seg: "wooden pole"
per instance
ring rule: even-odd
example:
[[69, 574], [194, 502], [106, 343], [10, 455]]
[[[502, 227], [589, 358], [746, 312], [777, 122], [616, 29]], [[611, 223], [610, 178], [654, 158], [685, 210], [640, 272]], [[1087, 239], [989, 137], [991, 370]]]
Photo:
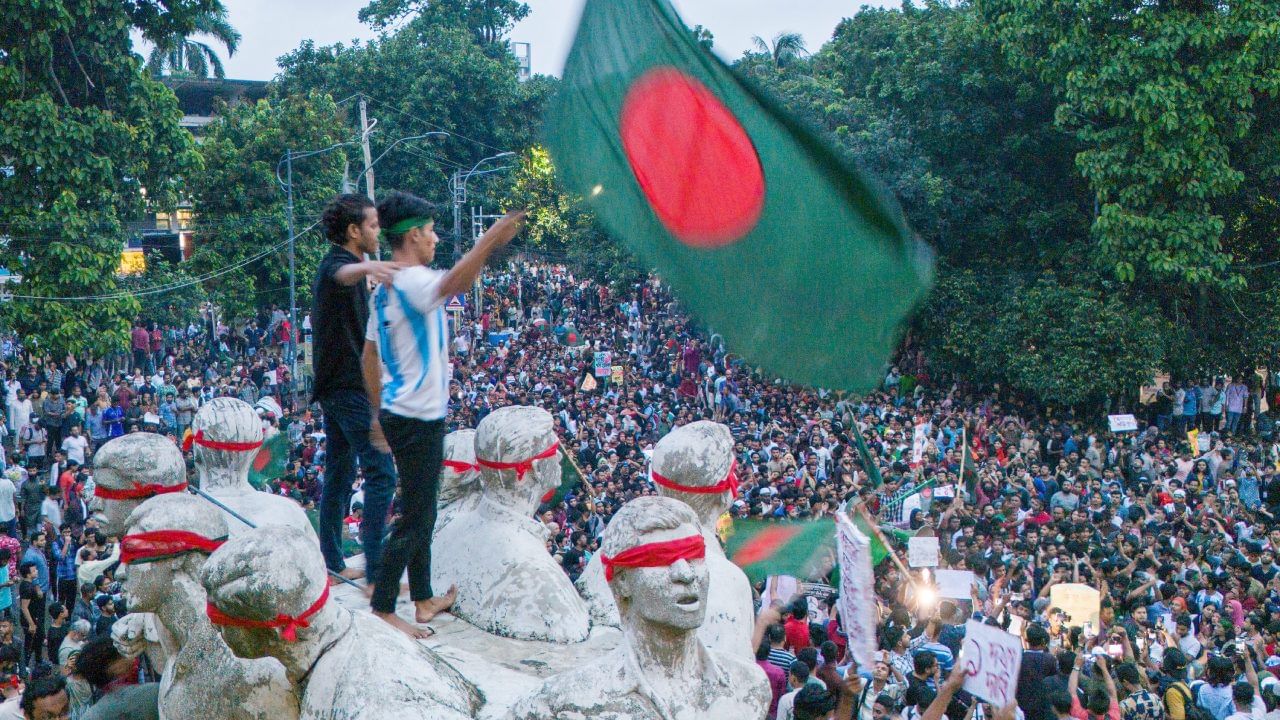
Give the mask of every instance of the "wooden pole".
[[916, 581], [912, 575], [910, 570], [901, 560], [897, 555], [892, 545], [888, 539], [879, 528], [876, 522], [867, 511], [863, 503], [860, 502], [853, 506], [854, 511], [861, 515], [866, 522], [873, 533], [885, 547], [888, 552], [890, 557], [912, 585], [916, 585]]

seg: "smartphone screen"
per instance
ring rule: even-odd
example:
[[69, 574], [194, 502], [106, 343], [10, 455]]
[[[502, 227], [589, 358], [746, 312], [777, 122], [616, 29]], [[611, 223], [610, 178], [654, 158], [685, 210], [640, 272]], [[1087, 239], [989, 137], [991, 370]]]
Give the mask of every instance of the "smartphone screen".
[[1113, 643], [1107, 646], [1107, 652], [1110, 657], [1115, 658], [1121, 657], [1123, 653], [1123, 649], [1122, 645]]

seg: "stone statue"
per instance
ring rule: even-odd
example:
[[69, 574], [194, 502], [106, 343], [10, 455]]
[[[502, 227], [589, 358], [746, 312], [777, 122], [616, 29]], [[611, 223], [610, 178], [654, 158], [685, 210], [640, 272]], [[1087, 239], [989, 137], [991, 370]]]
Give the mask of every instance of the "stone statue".
[[[746, 660], [755, 659], [751, 641], [754, 624], [754, 609], [750, 584], [744, 573], [726, 557], [715, 533], [717, 521], [736, 497], [738, 484], [733, 453], [734, 442], [727, 426], [710, 421], [698, 421], [674, 429], [655, 445], [651, 458], [651, 475], [658, 495], [679, 500], [690, 506], [698, 516], [700, 530], [706, 545], [706, 565], [710, 579], [705, 620], [697, 633], [707, 647]], [[578, 586], [591, 611], [594, 623], [617, 627], [620, 621], [617, 608], [604, 576], [604, 570], [598, 553], [592, 559], [578, 580]]]
[[447, 434], [444, 440], [444, 462], [441, 472], [437, 506], [437, 518], [434, 531], [436, 535], [459, 514], [471, 510], [478, 504], [481, 494], [479, 467], [476, 463], [474, 446], [475, 430], [463, 429]]
[[545, 528], [531, 517], [542, 498], [558, 488], [561, 478], [558, 444], [551, 415], [542, 409], [521, 406], [500, 408], [483, 419], [477, 428], [474, 442], [476, 462], [480, 467], [481, 495], [472, 508], [460, 508], [447, 523], [438, 526], [434, 541], [440, 551], [433, 553], [432, 584], [440, 588], [455, 584], [459, 592], [451, 613], [488, 632], [510, 638], [568, 643], [586, 640], [590, 631], [588, 610], [561, 567], [547, 551]]
[[163, 670], [159, 692], [159, 715], [162, 720], [200, 717], [205, 720], [293, 720], [298, 718], [298, 704], [282, 665], [272, 658], [249, 660], [234, 657], [206, 617], [206, 594], [198, 575], [210, 552], [226, 540], [227, 525], [222, 512], [207, 501], [184, 493], [158, 496], [140, 505], [128, 518], [122, 544], [122, 562], [128, 566], [125, 589], [130, 610], [154, 616], [175, 649]]
[[[318, 539], [302, 508], [292, 500], [254, 489], [248, 482], [249, 470], [264, 440], [261, 422], [252, 406], [236, 398], [220, 397], [206, 403], [195, 413], [188, 441], [193, 451], [200, 488], [257, 526], [272, 525], [286, 525], [302, 530], [318, 547]], [[229, 530], [232, 536], [248, 528], [234, 517], [227, 517]]]
[[[131, 513], [148, 499], [169, 494], [183, 494], [187, 487], [186, 463], [179, 448], [167, 438], [157, 434], [138, 432], [115, 438], [104, 444], [94, 456], [94, 494], [90, 501], [90, 511], [100, 522], [101, 529], [107, 536], [118, 537], [124, 532], [127, 519]], [[112, 630], [118, 634], [121, 651], [132, 657], [145, 652], [154, 667], [163, 668], [178, 649], [173, 639], [151, 613], [135, 611], [117, 621]]]
[[208, 598], [207, 614], [235, 656], [243, 658], [275, 658], [282, 663], [299, 701], [301, 720], [461, 720], [474, 717], [483, 701], [477, 690], [435, 654], [369, 613], [352, 613], [331, 599], [324, 561], [312, 538], [294, 527], [269, 526], [236, 534], [207, 559], [201, 575]]
[[764, 672], [752, 662], [707, 648], [696, 634], [707, 610], [708, 572], [703, 559], [706, 550], [696, 514], [686, 505], [674, 499], [648, 496], [624, 504], [604, 532], [601, 550], [608, 582], [620, 612], [623, 640], [616, 650], [581, 668], [548, 678], [537, 691], [515, 703], [511, 717], [517, 720], [560, 720], [564, 718], [590, 718], [594, 720], [700, 720], [704, 718], [724, 718], [732, 720], [763, 720], [772, 696]]
[[117, 537], [123, 532], [125, 521], [131, 512], [147, 499], [157, 495], [184, 491], [187, 486], [186, 464], [181, 452], [173, 442], [158, 434], [138, 432], [115, 438], [103, 445], [94, 456], [94, 496], [91, 502], [91, 511], [99, 518], [104, 534]]

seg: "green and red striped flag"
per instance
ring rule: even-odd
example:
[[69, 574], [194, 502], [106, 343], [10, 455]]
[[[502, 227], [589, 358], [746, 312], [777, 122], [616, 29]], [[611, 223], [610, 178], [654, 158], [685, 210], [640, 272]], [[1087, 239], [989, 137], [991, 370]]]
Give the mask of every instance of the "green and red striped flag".
[[286, 471], [289, 454], [289, 444], [287, 436], [282, 432], [274, 435], [265, 441], [255, 457], [249, 473], [249, 482], [256, 489], [261, 490], [267, 486], [269, 482], [283, 476]]
[[835, 526], [830, 519], [801, 522], [783, 522], [763, 520], [734, 520], [725, 543], [726, 554], [733, 563], [739, 566], [754, 583], [771, 575], [787, 575], [802, 579], [810, 579], [824, 576], [834, 564]]
[[587, 0], [558, 96], [550, 107], [545, 140], [567, 189], [582, 195], [610, 232], [659, 272], [685, 306], [726, 339], [729, 350], [789, 381], [833, 389], [864, 390], [879, 383], [903, 321], [933, 282], [933, 253], [908, 230], [897, 203], [826, 140], [805, 126], [697, 42], [667, 0]]

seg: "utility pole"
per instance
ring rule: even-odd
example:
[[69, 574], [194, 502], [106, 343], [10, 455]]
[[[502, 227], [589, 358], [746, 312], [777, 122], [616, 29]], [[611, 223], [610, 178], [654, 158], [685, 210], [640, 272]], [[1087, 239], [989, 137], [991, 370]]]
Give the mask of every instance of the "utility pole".
[[453, 258], [455, 265], [461, 258], [462, 252], [461, 247], [462, 243], [461, 232], [461, 206], [465, 199], [465, 186], [460, 172], [455, 170], [452, 176], [450, 185], [452, 194], [453, 225], [454, 245]]
[[[372, 202], [376, 202], [375, 195], [375, 181], [369, 137], [373, 127], [369, 123], [367, 117], [367, 100], [361, 96], [360, 103], [361, 135], [361, 142], [365, 169], [364, 174], [367, 198]], [[375, 256], [380, 259], [380, 245]]]
[[294, 218], [294, 198], [292, 180], [292, 159], [293, 155], [291, 149], [287, 149], [285, 159], [287, 170], [286, 178], [287, 198], [287, 227], [289, 235], [288, 251], [289, 265], [290, 331], [289, 342], [290, 366], [293, 394], [293, 407], [297, 409], [298, 390], [297, 355], [296, 339], [298, 326], [297, 321], [296, 282], [296, 255], [295, 251], [296, 237]]

